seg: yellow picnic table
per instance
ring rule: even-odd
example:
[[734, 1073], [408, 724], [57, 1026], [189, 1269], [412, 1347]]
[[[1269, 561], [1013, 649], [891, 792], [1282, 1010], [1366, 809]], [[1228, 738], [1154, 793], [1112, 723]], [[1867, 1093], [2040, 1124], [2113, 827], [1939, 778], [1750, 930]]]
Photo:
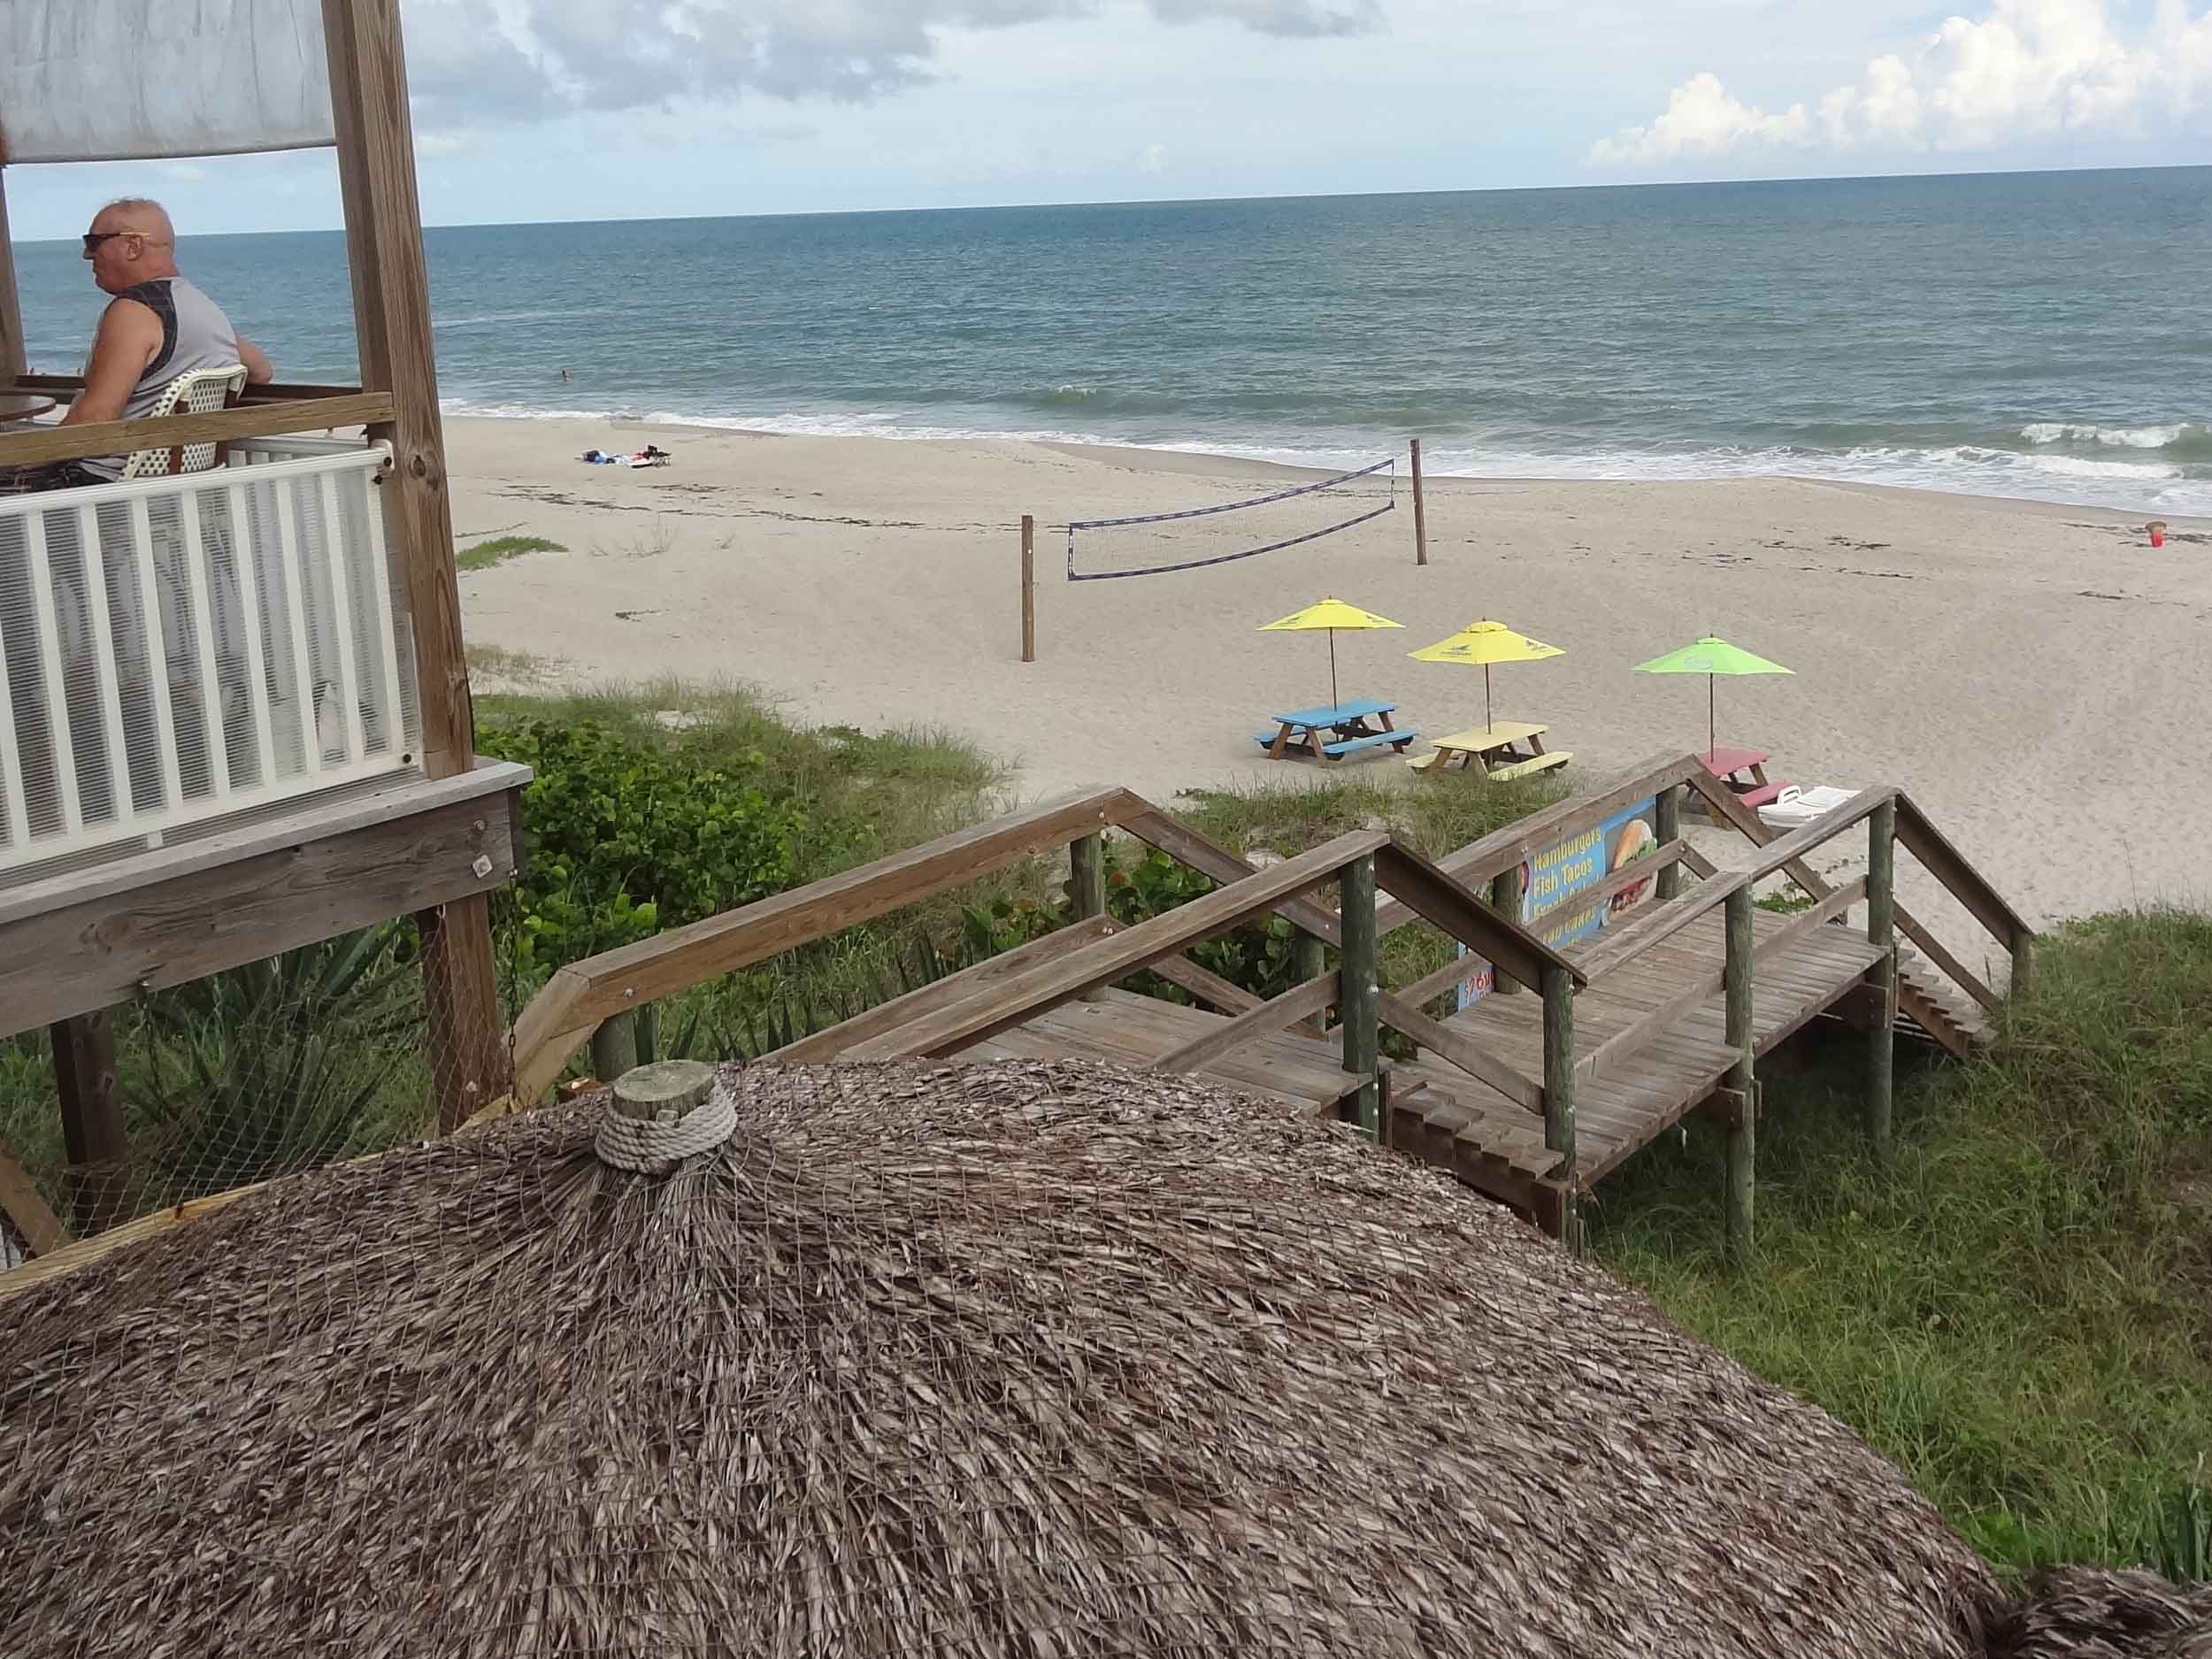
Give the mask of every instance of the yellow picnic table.
[[1436, 739], [1433, 752], [1409, 758], [1409, 764], [1420, 771], [1449, 769], [1455, 758], [1462, 770], [1482, 770], [1491, 780], [1502, 780], [1535, 774], [1566, 764], [1571, 757], [1571, 751], [1546, 751], [1541, 740], [1548, 726], [1541, 725], [1499, 721], [1488, 726], [1470, 729]]

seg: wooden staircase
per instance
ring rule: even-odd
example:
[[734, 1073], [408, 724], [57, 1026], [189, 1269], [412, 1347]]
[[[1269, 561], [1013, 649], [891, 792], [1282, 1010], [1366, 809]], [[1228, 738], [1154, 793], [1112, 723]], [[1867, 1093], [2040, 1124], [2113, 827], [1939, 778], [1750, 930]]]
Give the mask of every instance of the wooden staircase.
[[1934, 1041], [1955, 1057], [1963, 1058], [1990, 1041], [1991, 1032], [1987, 1014], [1975, 1001], [1955, 989], [1926, 963], [1901, 944], [1898, 949], [1897, 999], [1899, 1028]]

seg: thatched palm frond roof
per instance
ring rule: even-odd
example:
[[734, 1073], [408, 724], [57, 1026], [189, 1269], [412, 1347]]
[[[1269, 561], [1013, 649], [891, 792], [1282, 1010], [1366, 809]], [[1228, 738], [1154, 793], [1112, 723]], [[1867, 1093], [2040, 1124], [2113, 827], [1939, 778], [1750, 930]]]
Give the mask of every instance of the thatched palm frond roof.
[[2070, 1566], [2039, 1573], [2030, 1583], [2025, 1599], [1992, 1622], [1989, 1647], [1991, 1659], [2212, 1659], [2212, 1584], [2184, 1589], [2147, 1571], [2116, 1571]]
[[432, 1655], [1460, 1655], [1943, 1658], [1976, 1654], [1993, 1580], [1895, 1470], [1838, 1424], [1680, 1333], [1650, 1304], [1441, 1177], [1277, 1110], [1173, 1079], [1062, 1064], [984, 1067], [757, 1068], [731, 1075], [740, 1125], [731, 1141], [662, 1179], [614, 1171], [591, 1153], [595, 1103], [521, 1118], [373, 1162], [301, 1177], [0, 1305], [0, 1651], [13, 1659], [59, 1654]]

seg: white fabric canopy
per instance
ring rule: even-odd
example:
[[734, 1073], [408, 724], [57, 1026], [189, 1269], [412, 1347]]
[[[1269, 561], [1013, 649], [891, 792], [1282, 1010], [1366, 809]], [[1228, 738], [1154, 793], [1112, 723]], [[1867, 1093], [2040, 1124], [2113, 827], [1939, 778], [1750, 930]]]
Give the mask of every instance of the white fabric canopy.
[[157, 158], [314, 147], [334, 142], [320, 0], [0, 0], [0, 157], [11, 163]]

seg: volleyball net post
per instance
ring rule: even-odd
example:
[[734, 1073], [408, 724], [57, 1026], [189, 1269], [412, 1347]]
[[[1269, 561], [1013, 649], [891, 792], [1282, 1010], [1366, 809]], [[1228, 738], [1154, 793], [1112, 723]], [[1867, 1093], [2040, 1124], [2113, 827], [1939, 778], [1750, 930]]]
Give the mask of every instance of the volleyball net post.
[[1020, 572], [1021, 591], [1021, 662], [1028, 664], [1035, 662], [1035, 574], [1034, 571], [1035, 521], [1033, 515], [1024, 514], [1020, 521], [1021, 541]]
[[1417, 436], [1410, 439], [1410, 477], [1417, 565], [1425, 566], [1429, 564], [1425, 517], [1422, 441]]

